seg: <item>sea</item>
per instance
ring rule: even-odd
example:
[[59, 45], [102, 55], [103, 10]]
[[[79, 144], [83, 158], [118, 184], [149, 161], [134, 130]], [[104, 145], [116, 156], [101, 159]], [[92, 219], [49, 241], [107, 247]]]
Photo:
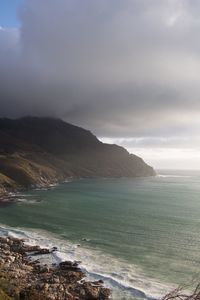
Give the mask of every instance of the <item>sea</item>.
[[171, 290], [181, 285], [189, 290], [194, 283], [200, 281], [200, 171], [157, 170], [157, 177], [142, 178], [98, 179], [82, 179], [75, 181], [69, 181], [62, 184], [45, 189], [37, 189], [19, 194], [19, 201], [14, 204], [0, 207], [0, 235], [24, 238], [27, 243], [40, 245], [44, 247], [50, 247], [57, 246], [59, 250], [47, 256], [41, 257], [41, 261], [49, 263], [58, 263], [64, 260], [76, 260], [81, 261], [80, 266], [86, 274], [88, 280], [102, 279], [107, 287], [112, 288], [112, 299], [116, 300], [141, 299], [160, 299]]

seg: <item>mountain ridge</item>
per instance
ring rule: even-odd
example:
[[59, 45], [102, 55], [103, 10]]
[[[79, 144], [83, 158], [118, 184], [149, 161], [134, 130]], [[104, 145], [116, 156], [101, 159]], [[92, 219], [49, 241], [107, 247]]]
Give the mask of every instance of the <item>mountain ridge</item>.
[[90, 131], [68, 123], [60, 119], [56, 119], [48, 117], [25, 117], [18, 119], [0, 118], [0, 192], [7, 190], [15, 190], [15, 189], [47, 186], [50, 184], [63, 181], [68, 178], [93, 177], [139, 177], [154, 176], [155, 172], [152, 167], [148, 166], [141, 158], [133, 154], [129, 154], [127, 150], [120, 146], [107, 144], [101, 142]]

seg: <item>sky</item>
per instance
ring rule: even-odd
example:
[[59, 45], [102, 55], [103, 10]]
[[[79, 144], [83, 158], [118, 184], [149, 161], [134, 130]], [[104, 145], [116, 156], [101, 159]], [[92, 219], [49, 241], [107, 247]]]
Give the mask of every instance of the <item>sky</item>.
[[23, 0], [1, 0], [0, 3], [0, 26], [3, 27], [14, 28], [19, 26], [20, 24], [20, 23], [17, 16], [17, 11], [19, 6], [22, 1]]
[[148, 163], [158, 169], [200, 169], [200, 138], [199, 134], [200, 124], [200, 41], [199, 37], [200, 27], [200, 0], [55, 0], [0, 0], [0, 117], [16, 118], [27, 115], [48, 116], [61, 118], [66, 121], [89, 129], [104, 142], [120, 144], [141, 157]]

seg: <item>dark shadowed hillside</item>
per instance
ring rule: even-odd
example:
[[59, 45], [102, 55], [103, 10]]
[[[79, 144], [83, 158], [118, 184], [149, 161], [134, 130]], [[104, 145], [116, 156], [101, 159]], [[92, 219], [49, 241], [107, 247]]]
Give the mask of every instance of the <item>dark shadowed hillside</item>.
[[62, 120], [49, 118], [26, 117], [16, 120], [4, 119], [0, 119], [0, 177], [1, 191], [8, 188], [15, 189], [21, 187], [27, 187], [42, 186], [57, 182], [62, 181], [70, 177], [76, 178], [83, 177], [132, 177], [151, 176], [155, 175], [155, 171], [140, 158], [127, 152], [124, 148], [114, 145], [105, 144], [101, 142], [89, 131], [73, 125], [66, 123]]

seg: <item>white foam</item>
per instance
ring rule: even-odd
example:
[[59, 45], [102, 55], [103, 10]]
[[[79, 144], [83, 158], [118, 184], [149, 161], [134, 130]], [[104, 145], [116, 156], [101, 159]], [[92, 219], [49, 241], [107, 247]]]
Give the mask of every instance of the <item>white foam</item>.
[[168, 285], [163, 284], [158, 281], [151, 278], [147, 278], [138, 267], [134, 266], [123, 261], [120, 261], [110, 255], [105, 254], [97, 250], [92, 250], [81, 246], [75, 245], [70, 242], [60, 239], [56, 236], [48, 233], [42, 230], [25, 230], [20, 228], [18, 229], [10, 228], [0, 224], [0, 235], [8, 236], [25, 239], [26, 243], [28, 244], [51, 248], [55, 246], [59, 249], [51, 254], [52, 255], [38, 257], [45, 263], [59, 263], [65, 260], [73, 260], [82, 261], [80, 266], [87, 275], [88, 280], [93, 280], [102, 279], [105, 283], [106, 286], [110, 287], [113, 291], [113, 299], [117, 300], [124, 299], [134, 299], [135, 297], [139, 297], [145, 299], [159, 298], [173, 288]]
[[156, 177], [163, 178], [190, 178], [193, 176], [181, 175], [171, 175], [173, 174], [169, 175], [171, 174], [167, 175], [161, 174], [157, 174]]
[[29, 204], [27, 205], [32, 204], [39, 204], [40, 202], [36, 200], [31, 199], [30, 201], [30, 199], [22, 198], [17, 198], [16, 200], [18, 204], [22, 204], [20, 203], [25, 204]]
[[66, 179], [62, 182], [63, 184], [72, 182], [72, 179]]

